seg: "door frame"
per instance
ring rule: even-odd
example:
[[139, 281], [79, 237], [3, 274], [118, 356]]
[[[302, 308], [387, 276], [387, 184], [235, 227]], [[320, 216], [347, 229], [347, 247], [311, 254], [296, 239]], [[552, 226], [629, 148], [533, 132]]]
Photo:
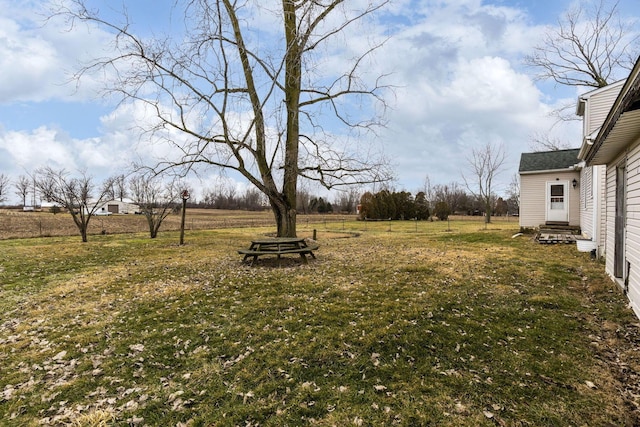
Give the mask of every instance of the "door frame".
[[[546, 181], [545, 204], [545, 220], [548, 222], [564, 222], [569, 223], [570, 203], [569, 180], [557, 180], [553, 181]], [[551, 187], [554, 185], [561, 185], [565, 188], [563, 189], [564, 205], [564, 209], [562, 213], [562, 218], [558, 218], [551, 215]], [[553, 212], [555, 214], [559, 212]]]

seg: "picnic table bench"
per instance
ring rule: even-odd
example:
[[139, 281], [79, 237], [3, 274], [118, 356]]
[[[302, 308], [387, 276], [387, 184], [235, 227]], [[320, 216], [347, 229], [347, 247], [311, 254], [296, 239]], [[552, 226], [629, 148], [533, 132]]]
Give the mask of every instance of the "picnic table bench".
[[253, 240], [249, 248], [238, 250], [239, 254], [244, 255], [243, 262], [252, 256], [251, 266], [256, 262], [259, 256], [266, 255], [276, 255], [279, 261], [282, 255], [289, 254], [299, 254], [304, 264], [308, 263], [306, 255], [309, 255], [315, 259], [314, 251], [320, 247], [316, 244], [309, 245], [304, 238], [290, 238], [268, 238]]

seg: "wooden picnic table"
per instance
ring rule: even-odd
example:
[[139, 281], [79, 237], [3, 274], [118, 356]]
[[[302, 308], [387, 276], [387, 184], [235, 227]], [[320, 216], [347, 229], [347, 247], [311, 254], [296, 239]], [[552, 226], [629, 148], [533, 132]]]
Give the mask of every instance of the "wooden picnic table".
[[279, 261], [282, 255], [289, 254], [299, 254], [304, 264], [308, 263], [306, 256], [307, 254], [316, 259], [313, 251], [319, 248], [317, 244], [309, 245], [304, 238], [277, 237], [275, 238], [264, 238], [253, 240], [249, 248], [238, 250], [239, 254], [244, 255], [243, 261], [246, 261], [248, 258], [253, 257], [251, 264], [252, 265], [256, 262], [259, 256], [266, 255], [276, 255]]

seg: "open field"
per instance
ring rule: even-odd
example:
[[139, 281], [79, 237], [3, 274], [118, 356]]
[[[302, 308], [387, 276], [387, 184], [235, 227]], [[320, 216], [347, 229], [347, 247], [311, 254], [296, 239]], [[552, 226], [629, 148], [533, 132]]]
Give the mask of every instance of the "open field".
[[176, 246], [177, 232], [163, 232], [153, 241], [145, 233], [94, 235], [83, 245], [77, 236], [2, 240], [0, 248], [0, 425], [269, 426], [422, 426], [639, 426], [640, 327], [619, 290], [604, 274], [602, 264], [577, 251], [574, 245], [539, 245], [526, 236], [511, 238], [518, 230], [517, 223], [497, 221], [486, 227], [476, 221], [367, 223], [353, 221], [300, 224], [301, 237], [318, 229], [319, 258], [303, 266], [293, 257], [279, 266], [268, 258], [249, 268], [236, 252], [256, 236], [272, 232], [274, 227], [249, 227], [187, 232], [184, 246]]
[[[0, 209], [0, 239], [15, 238], [44, 237], [78, 235], [78, 231], [70, 215], [64, 212], [56, 214], [48, 212], [24, 212], [17, 210]], [[273, 215], [270, 211], [255, 212], [247, 211], [230, 211], [210, 209], [187, 209], [187, 219], [184, 227], [191, 230], [214, 229], [236, 227], [251, 227], [274, 224]], [[144, 215], [113, 215], [109, 216], [96, 216], [89, 221], [89, 235], [145, 232], [149, 229]], [[167, 216], [161, 227], [161, 231], [179, 230], [181, 217], [178, 213]]]
[[[79, 233], [70, 215], [66, 213], [53, 214], [49, 212], [23, 212], [19, 210], [0, 209], [0, 239], [42, 237], [73, 236]], [[209, 230], [266, 226], [274, 225], [274, 218], [271, 210], [259, 211], [233, 211], [213, 209], [187, 209], [185, 228], [189, 230]], [[148, 226], [145, 217], [141, 215], [113, 215], [109, 216], [96, 216], [89, 221], [89, 235], [147, 232]], [[323, 215], [317, 214], [307, 215], [298, 214], [298, 223], [301, 227], [328, 228], [343, 228], [346, 221], [353, 221], [358, 217], [354, 215], [331, 214]], [[181, 214], [171, 214], [163, 222], [159, 232], [180, 230]], [[451, 217], [455, 221], [481, 221], [481, 217]], [[413, 225], [416, 231], [430, 228], [427, 222], [418, 222]], [[383, 221], [387, 226], [393, 228], [393, 223]], [[517, 218], [513, 217], [508, 220], [517, 224]]]

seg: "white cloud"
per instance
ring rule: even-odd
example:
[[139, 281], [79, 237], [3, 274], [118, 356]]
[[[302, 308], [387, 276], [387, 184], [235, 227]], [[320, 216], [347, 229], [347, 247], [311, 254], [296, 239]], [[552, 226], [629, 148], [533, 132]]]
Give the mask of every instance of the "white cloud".
[[61, 90], [55, 85], [61, 83], [60, 75], [57, 70], [59, 66], [56, 56], [56, 50], [50, 41], [44, 39], [31, 31], [21, 29], [17, 23], [5, 17], [0, 17], [0, 67], [3, 71], [3, 75], [0, 81], [0, 98], [4, 103], [19, 101], [39, 101], [50, 97]]
[[[389, 126], [379, 134], [388, 156], [394, 159], [399, 177], [398, 185], [412, 191], [418, 188], [428, 173], [433, 184], [459, 181], [465, 154], [471, 145], [489, 140], [505, 143], [513, 170], [505, 174], [507, 181], [515, 170], [520, 152], [527, 151], [531, 133], [552, 131], [568, 140], [579, 135], [575, 126], [555, 126], [548, 113], [559, 101], [557, 92], [542, 93], [523, 67], [522, 59], [538, 38], [541, 30], [522, 9], [505, 6], [506, 2], [497, 2], [493, 5], [481, 0], [400, 0], [391, 2], [385, 10], [384, 22], [366, 21], [352, 27], [318, 57], [317, 75], [328, 75], [337, 70], [344, 72], [345, 60], [380, 40], [391, 37], [365, 69], [367, 79], [393, 72], [386, 82], [396, 86], [394, 107], [389, 113]], [[11, 105], [45, 105], [47, 100], [82, 101], [95, 98], [104, 81], [104, 76], [86, 76], [77, 92], [75, 84], [64, 84], [82, 60], [103, 56], [112, 46], [109, 35], [100, 30], [77, 25], [71, 32], [64, 22], [53, 19], [43, 26], [42, 15], [35, 12], [47, 2], [27, 2], [18, 7], [14, 1], [0, 0], [0, 66], [4, 70], [0, 80], [0, 103]], [[158, 159], [176, 158], [177, 153], [166, 144], [159, 144], [157, 135], [139, 132], [154, 123], [154, 113], [140, 103], [120, 104], [100, 120], [100, 127], [91, 138], [73, 138], [74, 129], [61, 130], [52, 125], [17, 131], [4, 122], [5, 131], [0, 130], [0, 165], [14, 177], [23, 172], [17, 169], [53, 163], [69, 170], [83, 168], [104, 177], [125, 168], [135, 159], [153, 164]], [[275, 17], [268, 9], [277, 2], [259, 3], [263, 14], [251, 22], [264, 23], [265, 33], [280, 29], [268, 27]], [[237, 124], [247, 123], [247, 117], [238, 112]], [[185, 136], [173, 133], [170, 138], [180, 142]], [[41, 123], [49, 123], [43, 114]], [[190, 120], [200, 120], [195, 114]]]
[[[433, 1], [421, 2], [404, 27], [398, 27], [398, 31], [381, 53], [380, 71], [387, 67], [396, 71], [392, 77], [397, 85], [395, 107], [389, 114], [389, 127], [382, 136], [387, 151], [395, 161], [399, 176], [398, 185], [413, 192], [422, 185], [425, 175], [429, 175], [432, 183], [460, 182], [470, 148], [489, 141], [504, 144], [509, 155], [508, 170], [503, 174], [506, 182], [517, 169], [520, 153], [528, 150], [532, 133], [545, 133], [553, 128], [554, 120], [547, 115], [552, 108], [545, 103], [550, 100], [536, 86], [531, 76], [526, 73], [521, 60], [530, 50], [541, 27], [529, 24], [527, 15], [520, 9], [490, 5], [478, 0], [461, 1]], [[578, 133], [563, 133], [559, 125], [553, 132], [560, 132], [568, 138], [577, 137]]]
[[103, 55], [111, 46], [111, 37], [103, 31], [80, 24], [76, 24], [72, 27], [60, 17], [53, 17], [46, 19], [50, 12], [47, 2], [25, 2], [18, 5], [14, 2], [0, 1], [0, 67], [3, 71], [0, 81], [0, 102], [6, 104], [18, 102], [39, 102], [55, 99], [79, 101], [96, 98], [97, 90], [102, 89], [102, 76], [87, 75], [79, 85], [72, 76], [78, 71], [83, 61]]
[[73, 148], [74, 141], [61, 131], [44, 127], [40, 127], [30, 132], [5, 131], [0, 133], [0, 149], [3, 167], [13, 171], [32, 173], [36, 168], [48, 165], [58, 168], [64, 168], [68, 170], [77, 169]]

